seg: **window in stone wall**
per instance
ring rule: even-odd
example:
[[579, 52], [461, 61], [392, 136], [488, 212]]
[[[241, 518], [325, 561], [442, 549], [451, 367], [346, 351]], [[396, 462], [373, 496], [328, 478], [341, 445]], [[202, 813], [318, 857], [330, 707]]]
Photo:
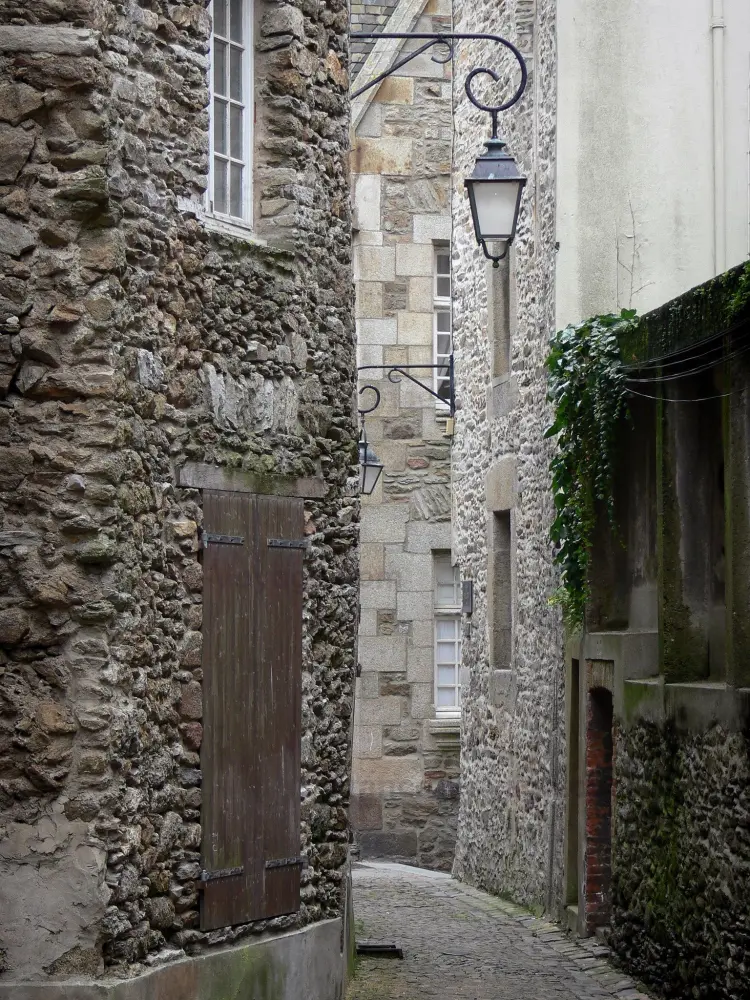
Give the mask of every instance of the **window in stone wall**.
[[438, 403], [438, 408], [445, 411], [450, 395], [450, 378], [449, 363], [453, 348], [452, 341], [451, 269], [450, 247], [440, 246], [435, 248], [434, 263], [434, 363], [440, 367], [435, 370], [435, 391], [445, 402]]
[[209, 182], [207, 196], [209, 212], [219, 217], [246, 224], [252, 221], [252, 152], [253, 31], [252, 0], [213, 0], [211, 7], [212, 25], [210, 60], [210, 151]]
[[458, 567], [451, 565], [450, 553], [433, 553], [434, 577], [434, 623], [435, 645], [435, 703], [437, 716], [458, 716], [460, 712], [461, 685], [460, 680], [461, 645], [461, 585]]

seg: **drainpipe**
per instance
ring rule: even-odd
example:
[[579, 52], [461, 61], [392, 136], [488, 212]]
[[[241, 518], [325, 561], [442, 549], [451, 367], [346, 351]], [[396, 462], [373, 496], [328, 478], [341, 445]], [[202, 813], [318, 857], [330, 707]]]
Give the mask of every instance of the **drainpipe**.
[[726, 205], [725, 184], [724, 65], [724, 41], [725, 35], [724, 0], [712, 0], [712, 18], [711, 22], [713, 57], [713, 123], [714, 171], [714, 262], [716, 275], [726, 271]]

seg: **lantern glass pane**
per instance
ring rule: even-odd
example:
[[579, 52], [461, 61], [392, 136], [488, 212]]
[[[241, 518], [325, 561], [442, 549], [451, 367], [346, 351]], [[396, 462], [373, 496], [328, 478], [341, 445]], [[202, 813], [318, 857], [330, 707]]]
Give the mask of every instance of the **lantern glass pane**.
[[479, 231], [478, 237], [484, 239], [511, 239], [514, 234], [513, 230], [521, 182], [515, 181], [476, 181], [472, 184]]
[[362, 491], [365, 495], [370, 495], [374, 490], [383, 467], [379, 466], [365, 465], [362, 468], [362, 479], [361, 483]]

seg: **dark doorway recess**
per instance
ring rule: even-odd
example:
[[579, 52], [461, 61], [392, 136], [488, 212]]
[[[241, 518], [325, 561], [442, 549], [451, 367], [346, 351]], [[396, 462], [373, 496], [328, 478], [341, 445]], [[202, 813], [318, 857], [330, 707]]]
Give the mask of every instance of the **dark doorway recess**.
[[613, 785], [613, 701], [611, 692], [603, 688], [594, 688], [588, 693], [586, 729], [586, 832], [585, 855], [585, 916], [586, 930], [590, 933], [609, 924], [611, 908], [612, 797]]

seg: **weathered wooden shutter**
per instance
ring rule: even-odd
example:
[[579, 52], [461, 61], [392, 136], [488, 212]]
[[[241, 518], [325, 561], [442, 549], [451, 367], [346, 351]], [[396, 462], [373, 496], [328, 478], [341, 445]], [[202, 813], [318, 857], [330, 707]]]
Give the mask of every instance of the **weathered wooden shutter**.
[[300, 900], [300, 797], [302, 574], [303, 500], [206, 491], [204, 495], [203, 672], [204, 733], [202, 751], [203, 789], [203, 881], [201, 927], [206, 930], [297, 911]]

